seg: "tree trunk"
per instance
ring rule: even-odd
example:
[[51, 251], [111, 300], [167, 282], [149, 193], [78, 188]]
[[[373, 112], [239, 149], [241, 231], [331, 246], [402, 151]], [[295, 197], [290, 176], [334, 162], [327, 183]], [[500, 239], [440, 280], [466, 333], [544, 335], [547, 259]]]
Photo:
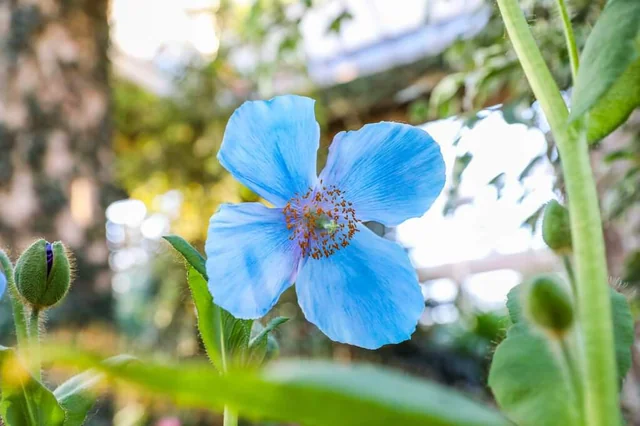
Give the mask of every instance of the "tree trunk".
[[104, 213], [106, 205], [116, 193], [110, 182], [110, 166], [112, 162], [109, 82], [107, 0], [0, 0], [0, 245], [10, 248], [14, 258], [37, 237], [63, 241], [75, 255], [76, 277], [71, 291], [63, 306], [52, 311], [53, 318], [82, 323], [89, 317], [111, 317], [111, 297]]

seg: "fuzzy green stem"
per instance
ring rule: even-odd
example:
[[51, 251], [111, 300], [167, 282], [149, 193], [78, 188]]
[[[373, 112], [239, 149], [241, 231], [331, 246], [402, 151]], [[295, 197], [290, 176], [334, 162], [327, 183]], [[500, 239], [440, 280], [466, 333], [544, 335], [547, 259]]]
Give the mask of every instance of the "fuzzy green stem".
[[4, 251], [0, 250], [0, 265], [1, 265], [7, 280], [9, 291], [9, 296], [11, 301], [18, 348], [23, 349], [28, 342], [28, 338], [26, 317], [24, 307], [14, 281], [14, 271], [13, 266], [8, 256]]
[[[228, 370], [228, 366], [226, 349], [225, 340], [224, 329], [222, 321], [222, 311], [219, 307], [214, 314], [218, 316], [216, 323], [220, 328], [217, 334], [220, 341], [220, 353], [222, 369], [222, 374], [226, 374]], [[231, 410], [228, 406], [225, 406], [223, 416], [223, 426], [237, 426], [238, 422], [238, 418], [236, 413]]]
[[34, 307], [31, 311], [29, 323], [29, 363], [32, 374], [36, 380], [41, 380], [41, 369], [40, 346], [40, 313], [42, 312]]
[[579, 55], [573, 30], [567, 8], [565, 0], [556, 0], [562, 21], [564, 33], [568, 51], [570, 62], [573, 81], [576, 82], [579, 64]]
[[579, 355], [582, 359], [583, 372], [585, 421], [588, 426], [603, 426], [621, 423], [618, 394], [611, 309], [607, 276], [604, 241], [596, 189], [589, 158], [583, 122], [568, 125], [568, 111], [560, 92], [536, 44], [517, 0], [497, 0], [507, 30], [530, 85], [546, 116], [557, 144], [563, 168], [570, 213], [577, 283], [578, 325], [582, 336]]

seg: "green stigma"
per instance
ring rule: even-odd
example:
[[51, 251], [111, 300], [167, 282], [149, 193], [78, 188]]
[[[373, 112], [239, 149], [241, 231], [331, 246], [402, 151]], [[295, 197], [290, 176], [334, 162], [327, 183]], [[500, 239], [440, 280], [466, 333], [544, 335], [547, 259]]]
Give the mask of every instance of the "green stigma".
[[332, 219], [326, 215], [324, 213], [316, 219], [316, 227], [320, 229], [326, 230], [330, 234], [334, 234], [340, 227], [336, 220]]

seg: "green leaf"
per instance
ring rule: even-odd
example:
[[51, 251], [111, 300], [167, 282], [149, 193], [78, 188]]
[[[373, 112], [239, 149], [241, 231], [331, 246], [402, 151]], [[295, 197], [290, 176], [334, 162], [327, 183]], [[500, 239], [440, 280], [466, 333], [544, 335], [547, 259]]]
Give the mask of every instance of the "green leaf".
[[98, 368], [114, 378], [121, 379], [145, 392], [166, 397], [185, 407], [211, 409], [219, 411], [226, 405], [251, 421], [268, 420], [297, 423], [304, 425], [360, 426], [386, 426], [390, 425], [419, 426], [429, 425], [500, 426], [510, 424], [502, 415], [483, 403], [476, 402], [448, 388], [386, 369], [364, 365], [344, 366], [325, 362], [293, 361], [273, 363], [263, 371], [232, 371], [225, 375], [218, 375], [206, 366], [182, 362], [179, 366], [163, 365], [147, 362], [119, 367], [100, 365], [98, 357], [76, 350], [46, 350], [48, 357], [69, 365]]
[[238, 320], [226, 311], [213, 303], [213, 299], [205, 278], [191, 266], [188, 269], [188, 283], [196, 309], [198, 327], [207, 355], [218, 371], [223, 372], [231, 365], [238, 365], [243, 364], [246, 357], [246, 352], [249, 341], [252, 321], [248, 320]]
[[249, 356], [248, 347], [253, 321], [236, 319], [229, 313], [215, 304], [208, 288], [206, 269], [206, 262], [203, 256], [185, 240], [178, 236], [166, 236], [165, 238], [178, 252], [182, 254], [187, 264], [188, 274], [188, 283], [196, 310], [198, 327], [207, 355], [216, 368], [221, 372], [232, 366], [244, 365], [248, 362]]
[[170, 235], [163, 237], [172, 247], [182, 255], [186, 262], [194, 268], [205, 280], [208, 280], [206, 269], [206, 262], [204, 258], [197, 250], [181, 237], [176, 235]]
[[224, 369], [223, 357], [224, 345], [224, 337], [220, 332], [222, 325], [222, 315], [221, 308], [214, 304], [212, 296], [208, 289], [207, 283], [204, 277], [192, 266], [188, 266], [188, 283], [196, 310], [198, 329], [208, 357], [217, 369], [222, 372]]
[[96, 400], [96, 396], [91, 390], [100, 383], [104, 375], [93, 371], [87, 371], [71, 378], [58, 387], [53, 394], [66, 413], [66, 418], [64, 422], [64, 426], [81, 426], [85, 421], [89, 412], [93, 406]]
[[42, 384], [33, 378], [12, 350], [2, 347], [0, 350], [2, 354], [2, 373], [1, 377], [2, 389], [2, 398], [0, 402], [0, 414], [6, 426], [62, 426], [65, 419], [65, 413], [53, 394]]
[[[70, 378], [54, 390], [53, 394], [66, 413], [66, 417], [63, 426], [80, 426], [84, 424], [90, 411], [95, 403], [96, 399], [95, 388], [104, 378], [104, 373], [93, 370], [89, 370]], [[127, 355], [121, 355], [106, 360], [105, 362], [112, 365], [123, 365], [136, 359]]]
[[607, 4], [589, 37], [580, 58], [580, 66], [572, 97], [572, 103], [571, 120], [575, 120], [594, 108], [638, 57], [637, 43], [636, 39], [640, 31], [640, 3], [636, 0], [612, 0]]
[[345, 10], [336, 17], [331, 23], [328, 29], [327, 28], [327, 33], [340, 33], [341, 29], [345, 22], [351, 21], [353, 19], [353, 15], [347, 10]]
[[594, 143], [602, 139], [615, 130], [626, 121], [631, 114], [640, 104], [640, 59], [636, 59], [624, 72], [611, 88], [590, 111], [587, 128], [587, 138], [590, 143]]
[[[570, 373], [563, 357], [557, 341], [546, 336], [529, 324], [523, 314], [521, 296], [523, 286], [519, 285], [508, 294], [507, 307], [513, 324], [507, 332], [507, 338], [496, 348], [489, 375], [489, 384], [499, 405], [512, 421], [521, 426], [549, 424], [580, 424], [578, 407], [579, 400], [570, 381]], [[626, 298], [612, 289], [611, 293], [616, 357], [620, 381], [624, 377], [631, 363], [631, 345], [633, 341], [633, 324]]]

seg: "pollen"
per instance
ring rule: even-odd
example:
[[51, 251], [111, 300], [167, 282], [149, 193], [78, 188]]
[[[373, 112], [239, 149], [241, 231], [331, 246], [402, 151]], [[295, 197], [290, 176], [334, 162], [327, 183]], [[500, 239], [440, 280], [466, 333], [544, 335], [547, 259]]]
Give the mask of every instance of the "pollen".
[[301, 195], [297, 194], [287, 203], [283, 210], [287, 226], [291, 233], [289, 239], [297, 242], [300, 248], [302, 256], [317, 259], [330, 256], [349, 245], [350, 241], [358, 231], [356, 214], [352, 203], [345, 198], [345, 193], [333, 185], [325, 186], [321, 180], [319, 185], [314, 189], [309, 189], [306, 193]]

